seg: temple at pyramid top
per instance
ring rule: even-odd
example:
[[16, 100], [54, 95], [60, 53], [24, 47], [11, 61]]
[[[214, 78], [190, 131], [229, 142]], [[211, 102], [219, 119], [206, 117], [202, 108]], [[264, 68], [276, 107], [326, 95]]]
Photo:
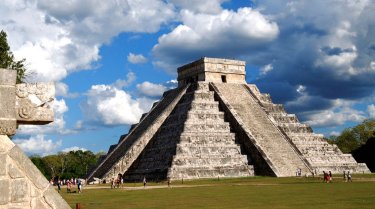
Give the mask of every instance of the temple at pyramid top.
[[212, 58], [204, 57], [200, 59], [191, 63], [185, 65], [178, 68], [178, 78], [177, 78], [179, 86], [182, 86], [191, 83], [199, 81], [211, 82], [226, 83], [239, 83], [243, 84], [246, 83], [245, 78], [245, 61], [226, 59]]
[[178, 68], [178, 87], [164, 92], [163, 97], [155, 103], [148, 113], [144, 113], [138, 123], [132, 125], [128, 133], [121, 136], [117, 144], [110, 146], [107, 154], [101, 157], [96, 167], [90, 173], [88, 177], [89, 181], [99, 179], [108, 181], [119, 176], [125, 177], [125, 181], [142, 181], [144, 177], [151, 181], [228, 177], [242, 177], [258, 175], [266, 175], [279, 177], [301, 175], [315, 175], [323, 172], [342, 173], [347, 171], [361, 173], [370, 171], [365, 164], [357, 163], [351, 154], [343, 154], [338, 147], [327, 142], [322, 135], [314, 133], [310, 126], [299, 121], [296, 115], [287, 113], [282, 104], [274, 104], [269, 94], [261, 93], [255, 84], [247, 84], [245, 77], [245, 62], [236, 60], [211, 58], [205, 57]]

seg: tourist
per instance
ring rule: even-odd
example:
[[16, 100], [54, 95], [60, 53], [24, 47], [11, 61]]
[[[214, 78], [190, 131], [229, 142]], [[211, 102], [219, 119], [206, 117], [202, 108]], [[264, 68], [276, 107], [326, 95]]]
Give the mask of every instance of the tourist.
[[82, 191], [82, 183], [80, 179], [77, 179], [77, 181], [78, 193], [81, 193]]
[[61, 183], [60, 178], [57, 183], [58, 191], [59, 194], [61, 190]]
[[143, 179], [144, 188], [145, 188], [147, 183], [145, 175]]
[[115, 179], [113, 178], [112, 177], [110, 182], [111, 184], [111, 189], [115, 188]]
[[348, 182], [352, 182], [352, 176], [349, 170], [347, 173], [347, 180]]
[[70, 180], [67, 180], [67, 193], [71, 193], [71, 184]]
[[330, 182], [332, 182], [332, 174], [330, 170], [329, 172], [329, 177], [328, 175], [329, 181]]
[[120, 184], [121, 188], [123, 188], [123, 186], [124, 180], [122, 176], [121, 175]]

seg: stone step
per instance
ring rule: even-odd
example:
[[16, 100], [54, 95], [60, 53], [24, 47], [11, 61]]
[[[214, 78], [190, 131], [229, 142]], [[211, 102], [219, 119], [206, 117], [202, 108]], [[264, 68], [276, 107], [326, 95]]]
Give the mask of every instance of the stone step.
[[191, 143], [199, 145], [211, 144], [215, 143], [222, 144], [232, 144], [236, 141], [235, 140], [234, 134], [228, 135], [223, 134], [222, 136], [201, 136], [197, 135], [191, 136], [181, 136], [180, 139], [180, 144]]
[[214, 101], [214, 93], [212, 92], [198, 92], [193, 91], [195, 92], [187, 92], [184, 96], [182, 100], [183, 102], [194, 101], [192, 100], [201, 101]]
[[213, 145], [201, 146], [182, 144], [178, 144], [177, 147], [176, 151], [176, 155], [192, 156], [196, 157], [197, 156], [209, 156], [213, 155], [218, 156], [231, 156], [240, 155], [241, 153], [240, 147], [236, 145], [229, 145], [221, 146], [219, 145], [215, 146]]
[[309, 126], [305, 124], [297, 123], [280, 123], [276, 124], [284, 131], [287, 132], [304, 133], [310, 133], [312, 132], [312, 128]]
[[262, 103], [263, 107], [264, 107], [266, 112], [271, 113], [286, 113], [286, 112], [283, 105], [281, 104], [266, 103]]
[[194, 132], [198, 131], [205, 132], [230, 132], [230, 128], [229, 123], [225, 122], [223, 123], [225, 124], [205, 124], [185, 123], [185, 126], [183, 130], [185, 132]]
[[218, 102], [212, 101], [197, 101], [195, 100], [191, 102], [186, 102], [182, 103], [177, 106], [176, 112], [183, 112], [189, 110], [214, 110], [219, 111], [218, 104]]
[[270, 116], [278, 123], [297, 123], [299, 122], [296, 116], [297, 115], [292, 114], [280, 113], [270, 113]]
[[243, 165], [246, 161], [247, 163], [247, 158], [246, 156], [226, 157], [221, 157], [217, 158], [207, 157], [203, 158], [199, 157], [189, 157], [177, 156], [179, 157], [174, 158], [172, 162], [172, 166], [184, 167], [188, 167], [205, 166], [203, 165], [215, 167], [216, 166], [223, 166], [227, 165], [238, 166]]

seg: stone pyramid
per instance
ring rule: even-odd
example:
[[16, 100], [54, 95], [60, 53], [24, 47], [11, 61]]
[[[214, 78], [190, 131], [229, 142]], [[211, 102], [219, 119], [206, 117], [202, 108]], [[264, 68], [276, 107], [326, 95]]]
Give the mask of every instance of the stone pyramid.
[[212, 178], [223, 177], [238, 177], [258, 175], [264, 175], [282, 177], [295, 175], [297, 170], [301, 171], [303, 175], [325, 171], [340, 173], [347, 170], [354, 172], [369, 172], [367, 166], [356, 162], [350, 154], [343, 154], [337, 146], [328, 144], [322, 135], [314, 134], [310, 126], [300, 123], [295, 115], [286, 113], [282, 105], [273, 104], [269, 95], [260, 93], [255, 85], [245, 83], [245, 62], [236, 60], [209, 58], [203, 58], [178, 68], [178, 87], [164, 93], [162, 98], [159, 102], [155, 103], [150, 111], [142, 116], [138, 124], [132, 125], [128, 134], [121, 136], [117, 144], [111, 146], [107, 154], [101, 157], [96, 168], [89, 174], [88, 179], [92, 180], [96, 178], [108, 180], [115, 177], [119, 174], [123, 174], [128, 181], [141, 181], [144, 176], [149, 180]]

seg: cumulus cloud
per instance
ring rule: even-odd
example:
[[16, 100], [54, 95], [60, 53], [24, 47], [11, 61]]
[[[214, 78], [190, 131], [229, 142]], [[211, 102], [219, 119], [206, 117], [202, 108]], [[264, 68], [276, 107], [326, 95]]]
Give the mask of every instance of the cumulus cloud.
[[236, 11], [224, 10], [217, 14], [195, 13], [188, 10], [182, 10], [180, 14], [182, 23], [175, 28], [170, 33], [162, 35], [159, 39], [157, 44], [153, 47], [153, 53], [159, 60], [155, 61], [155, 64], [160, 67], [165, 67], [170, 65], [167, 70], [174, 72], [176, 66], [182, 62], [190, 61], [202, 56], [221, 56], [238, 57], [245, 51], [250, 51], [260, 45], [271, 41], [276, 38], [279, 32], [278, 25], [268, 17], [263, 15], [260, 11], [245, 7], [241, 8]]
[[130, 85], [131, 84], [136, 80], [136, 76], [135, 73], [134, 73], [130, 71], [130, 72], [127, 73], [126, 78], [125, 80], [119, 79], [115, 81], [114, 86], [119, 89], [123, 88]]
[[222, 10], [221, 4], [224, 2], [229, 1], [227, 0], [211, 0], [207, 1], [195, 0], [185, 1], [187, 0], [168, 0], [176, 6], [182, 9], [183, 9], [198, 13], [208, 13], [213, 14], [221, 12]]
[[338, 99], [333, 102], [332, 107], [323, 110], [313, 111], [307, 111], [303, 114], [309, 119], [305, 122], [316, 127], [331, 127], [335, 126], [342, 125], [347, 122], [354, 122], [359, 123], [366, 119], [366, 113], [363, 111], [357, 110], [351, 107], [358, 102], [356, 102]]
[[61, 100], [54, 100], [52, 104], [52, 108], [54, 112], [54, 120], [52, 123], [45, 125], [20, 125], [17, 134], [25, 135], [26, 133], [27, 135], [34, 134], [47, 134], [52, 133], [67, 134], [72, 132], [72, 130], [67, 129], [65, 126], [66, 123], [64, 119], [64, 115], [68, 110], [68, 108], [66, 104], [64, 99], [59, 99]]
[[45, 139], [45, 135], [39, 134], [35, 136], [31, 136], [30, 138], [17, 138], [13, 139], [13, 142], [19, 146], [24, 152], [31, 154], [38, 154], [43, 156], [46, 155], [50, 154], [54, 152], [61, 146], [62, 142], [63, 141], [59, 140], [55, 142], [53, 140], [49, 139]]
[[62, 82], [58, 82], [56, 83], [55, 84], [55, 88], [56, 92], [55, 97], [60, 96], [68, 98], [75, 98], [79, 96], [79, 93], [73, 93], [69, 92], [69, 86], [66, 84]]
[[138, 91], [144, 95], [154, 97], [161, 96], [167, 89], [167, 87], [160, 84], [156, 84], [146, 81], [140, 84], [137, 84], [136, 88], [137, 86]]
[[375, 119], [375, 105], [373, 104], [369, 105], [368, 105], [367, 109], [369, 114], [369, 117]]
[[75, 146], [67, 148], [66, 148], [60, 151], [65, 152], [76, 151], [80, 150], [83, 151], [87, 151], [87, 149]]
[[145, 98], [134, 98], [127, 92], [112, 85], [94, 85], [86, 94], [87, 98], [81, 105], [81, 109], [84, 114], [86, 121], [93, 123], [101, 124], [110, 126], [114, 125], [133, 124], [138, 122], [140, 118], [143, 113], [149, 110], [152, 104], [153, 100]]
[[138, 64], [145, 63], [148, 61], [146, 57], [145, 57], [141, 54], [137, 54], [129, 53], [128, 57], [127, 55], [127, 59], [130, 63], [134, 64]]
[[59, 1], [39, 0], [35, 1], [11, 0], [4, 0], [0, 7], [0, 13], [3, 15], [0, 21], [3, 29], [8, 33], [11, 48], [17, 58], [27, 58], [28, 66], [33, 76], [30, 80], [35, 81], [59, 81], [64, 78], [73, 71], [90, 68], [100, 59], [99, 52], [101, 45], [109, 42], [111, 38], [122, 32], [144, 32], [149, 33], [158, 31], [161, 25], [173, 19], [175, 16], [173, 5], [160, 0], [147, 0], [140, 2], [131, 0], [123, 1], [80, 1], [76, 0], [70, 1]]
[[273, 70], [273, 68], [272, 64], [268, 64], [266, 65], [262, 67], [261, 67], [260, 71], [260, 75], [265, 75], [271, 71]]

